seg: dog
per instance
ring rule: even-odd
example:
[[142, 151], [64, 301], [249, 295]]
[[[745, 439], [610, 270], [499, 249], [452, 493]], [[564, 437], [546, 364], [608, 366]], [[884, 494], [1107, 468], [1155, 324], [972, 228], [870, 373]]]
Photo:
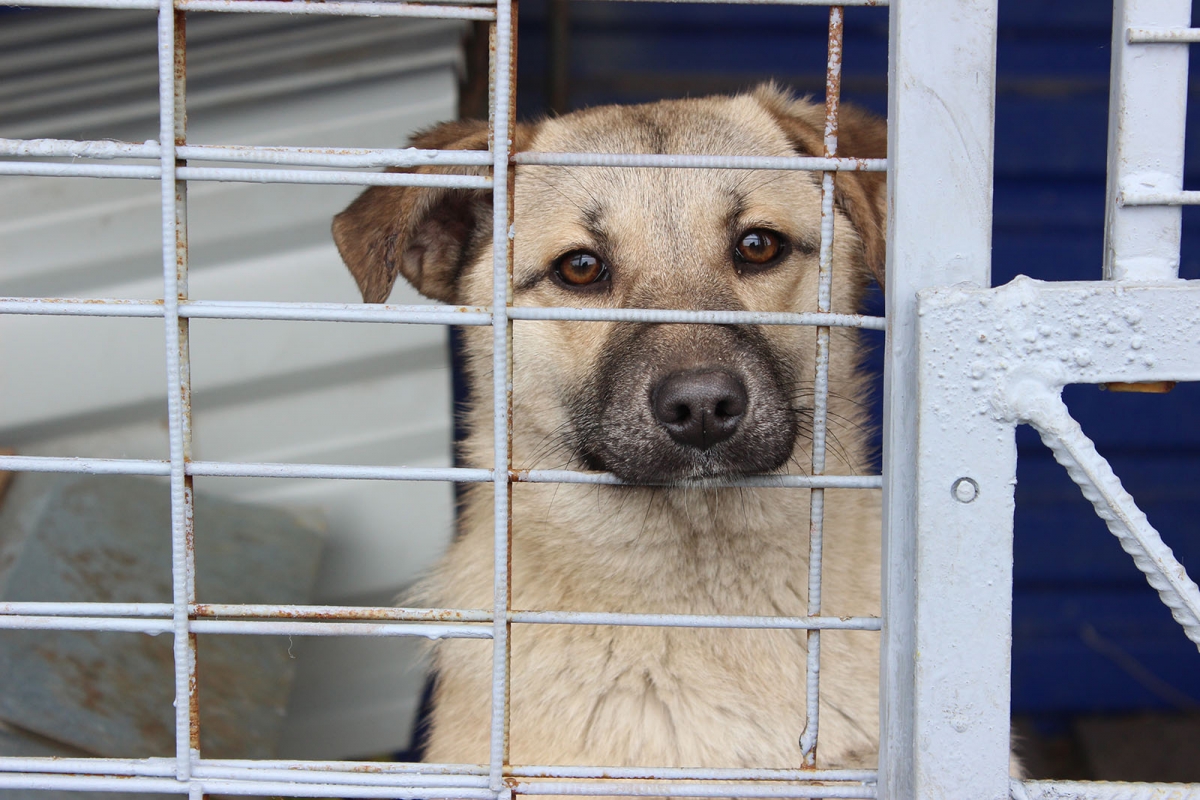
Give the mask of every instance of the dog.
[[[514, 609], [658, 613], [806, 616], [808, 610], [809, 492], [801, 489], [712, 487], [712, 482], [758, 473], [805, 473], [810, 467], [817, 330], [811, 326], [518, 321], [513, 324], [513, 466], [609, 471], [629, 485], [516, 483], [512, 487], [511, 601]], [[821, 208], [820, 173], [794, 171], [517, 166], [515, 176], [512, 304], [522, 306], [811, 312], [817, 309]], [[511, 638], [511, 764], [796, 768], [804, 763], [798, 739], [806, 721], [805, 631], [513, 624]], [[334, 219], [333, 237], [366, 302], [385, 302], [399, 274], [430, 299], [458, 305], [490, 305], [492, 298], [492, 204], [487, 190], [373, 186]], [[593, 108], [514, 127], [514, 151], [772, 156], [821, 155], [825, 109], [770, 85], [739, 95]], [[825, 630], [822, 634], [818, 767], [869, 768], [878, 762], [878, 632]], [[435, 646], [436, 684], [425, 758], [433, 763], [486, 763], [491, 712], [492, 643], [458, 638]], [[873, 490], [825, 490], [823, 616], [880, 614], [880, 497]], [[848, 171], [835, 176], [832, 311], [856, 312], [872, 279], [883, 283], [886, 200], [883, 174]], [[491, 483], [466, 487], [456, 541], [412, 601], [435, 607], [491, 609], [493, 601], [493, 492]], [[828, 473], [862, 474], [871, 463], [859, 332], [835, 327], [830, 331]], [[462, 334], [471, 396], [461, 457], [472, 467], [492, 466], [492, 330], [473, 326]], [[841, 107], [838, 154], [884, 158], [885, 124], [867, 112]], [[412, 140], [420, 149], [487, 150], [489, 132], [482, 121], [440, 124]], [[470, 167], [421, 167], [418, 173], [487, 173]]]

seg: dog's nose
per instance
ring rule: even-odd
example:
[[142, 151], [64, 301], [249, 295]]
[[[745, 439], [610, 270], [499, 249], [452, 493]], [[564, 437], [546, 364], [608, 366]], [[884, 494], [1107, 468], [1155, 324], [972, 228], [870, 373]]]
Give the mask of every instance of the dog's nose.
[[706, 371], [684, 371], [671, 373], [658, 384], [652, 399], [652, 406], [655, 417], [676, 442], [704, 450], [730, 437], [736, 430], [746, 410], [748, 399], [744, 384], [733, 375], [723, 370]]

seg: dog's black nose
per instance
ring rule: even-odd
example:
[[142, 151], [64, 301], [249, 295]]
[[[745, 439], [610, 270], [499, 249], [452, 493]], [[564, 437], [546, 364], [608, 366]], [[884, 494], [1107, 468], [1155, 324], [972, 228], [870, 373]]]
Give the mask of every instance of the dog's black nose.
[[730, 437], [736, 430], [747, 408], [748, 399], [744, 384], [733, 375], [722, 370], [692, 372], [684, 371], [671, 373], [658, 384], [652, 399], [652, 407], [656, 419], [668, 432], [674, 440], [681, 444], [705, 450]]

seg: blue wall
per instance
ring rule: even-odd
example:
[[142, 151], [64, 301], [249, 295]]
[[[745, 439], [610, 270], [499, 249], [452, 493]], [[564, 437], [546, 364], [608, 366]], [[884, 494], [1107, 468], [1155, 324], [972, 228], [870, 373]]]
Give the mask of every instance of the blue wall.
[[[1200, 657], [1124, 552], [1030, 429], [1019, 431], [1013, 661], [1013, 711], [1051, 717], [1083, 712], [1182, 707], [1200, 705]], [[1101, 271], [1111, 9], [1104, 0], [1002, 0], [1000, 13], [993, 280], [998, 285], [1021, 273], [1045, 280], [1097, 279]], [[569, 81], [571, 107], [733, 91], [772, 77], [819, 98], [823, 92], [827, 10], [812, 8], [572, 2]], [[1192, 575], [1200, 574], [1200, 491], [1200, 393], [1194, 385], [1181, 385], [1166, 396], [1113, 394], [1091, 386], [1067, 387], [1068, 405]], [[881, 113], [886, 110], [887, 10], [850, 7], [847, 11], [843, 98]], [[526, 0], [521, 4], [518, 96], [523, 117], [546, 111], [546, 0]], [[1186, 208], [1182, 276], [1200, 278], [1200, 218]], [[1197, 188], [1199, 174], [1195, 123], [1189, 124], [1187, 188]]]

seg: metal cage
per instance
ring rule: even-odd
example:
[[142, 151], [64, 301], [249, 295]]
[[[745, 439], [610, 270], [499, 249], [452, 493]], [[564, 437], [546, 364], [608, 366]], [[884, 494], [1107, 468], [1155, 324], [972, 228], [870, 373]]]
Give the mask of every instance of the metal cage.
[[[175, 757], [155, 760], [0, 758], [0, 788], [352, 797], [509, 798], [514, 794], [721, 797], [1200, 797], [1200, 787], [1009, 781], [1009, 705], [1013, 428], [1024, 421], [1039, 428], [1195, 640], [1200, 642], [1200, 595], [1054, 400], [1066, 382], [1196, 380], [1200, 361], [1172, 342], [1200, 342], [1195, 288], [1174, 280], [1178, 259], [1178, 203], [1200, 201], [1181, 189], [1181, 170], [1157, 169], [1163, 151], [1182, 162], [1182, 114], [1148, 123], [1130, 103], [1154, 91], [1184, 91], [1187, 41], [1200, 41], [1181, 0], [1118, 0], [1110, 189], [1107, 283], [989, 287], [996, 0], [891, 0], [888, 160], [840, 159], [836, 153], [843, 6], [887, 4], [882, 0], [848, 1], [830, 8], [824, 155], [784, 158], [512, 153], [515, 1], [445, 5], [347, 0], [1, 0], [9, 5], [158, 10], [159, 141], [0, 140], [0, 174], [154, 179], [161, 183], [163, 300], [0, 298], [0, 313], [164, 319], [170, 457], [156, 460], [0, 456], [0, 470], [163, 476], [170, 482], [173, 600], [171, 604], [19, 603], [0, 604], [0, 628], [170, 633], [174, 638]], [[510, 458], [512, 321], [585, 320], [816, 326], [818, 344], [813, 459], [809, 476], [753, 476], [732, 484], [812, 489], [809, 615], [797, 618], [514, 611], [509, 604], [510, 491], [514, 481], [617, 483], [612, 475], [550, 470], [514, 471]], [[807, 630], [808, 724], [800, 744], [810, 766], [818, 748], [819, 632], [829, 629], [882, 630], [881, 761], [879, 771], [575, 767], [511, 764], [508, 751], [508, 637], [513, 624], [635, 625]], [[819, 312], [808, 314], [630, 309], [519, 308], [510, 305], [513, 167], [527, 165], [809, 170], [823, 173]], [[195, 318], [492, 326], [495, 464], [488, 470], [198, 461], [191, 458], [188, 325]], [[185, 17], [189, 12], [423, 17], [487, 21], [492, 32], [491, 152], [204, 146], [187, 142]], [[491, 610], [197, 604], [194, 583], [192, 480], [194, 476], [489, 482], [495, 486], [495, 602]], [[198, 634], [465, 637], [493, 640], [491, 759], [484, 765], [380, 763], [363, 772], [355, 762], [212, 760], [200, 753], [196, 661]], [[490, 308], [188, 300], [187, 186], [194, 181], [436, 186], [494, 190], [494, 296]], [[884, 468], [882, 476], [826, 476], [824, 461], [829, 328], [837, 325], [886, 330]], [[833, 182], [837, 170], [888, 170], [888, 282], [886, 318], [830, 313]], [[820, 559], [824, 488], [884, 488], [884, 606], [882, 619], [822, 617]], [[490, 166], [490, 177], [357, 171], [423, 165]], [[1066, 337], [1073, 347], [1050, 352], [1030, 345]], [[244, 162], [246, 167], [194, 166], [205, 161]], [[1121, 348], [1086, 341], [1123, 336]], [[1155, 115], [1169, 115], [1171, 103], [1151, 102]], [[1142, 55], [1152, 47], [1164, 61], [1156, 67]], [[1096, 325], [1121, 318], [1118, 334]], [[105, 164], [111, 158], [145, 160], [144, 164]], [[1157, 234], [1174, 219], [1175, 238]]]

